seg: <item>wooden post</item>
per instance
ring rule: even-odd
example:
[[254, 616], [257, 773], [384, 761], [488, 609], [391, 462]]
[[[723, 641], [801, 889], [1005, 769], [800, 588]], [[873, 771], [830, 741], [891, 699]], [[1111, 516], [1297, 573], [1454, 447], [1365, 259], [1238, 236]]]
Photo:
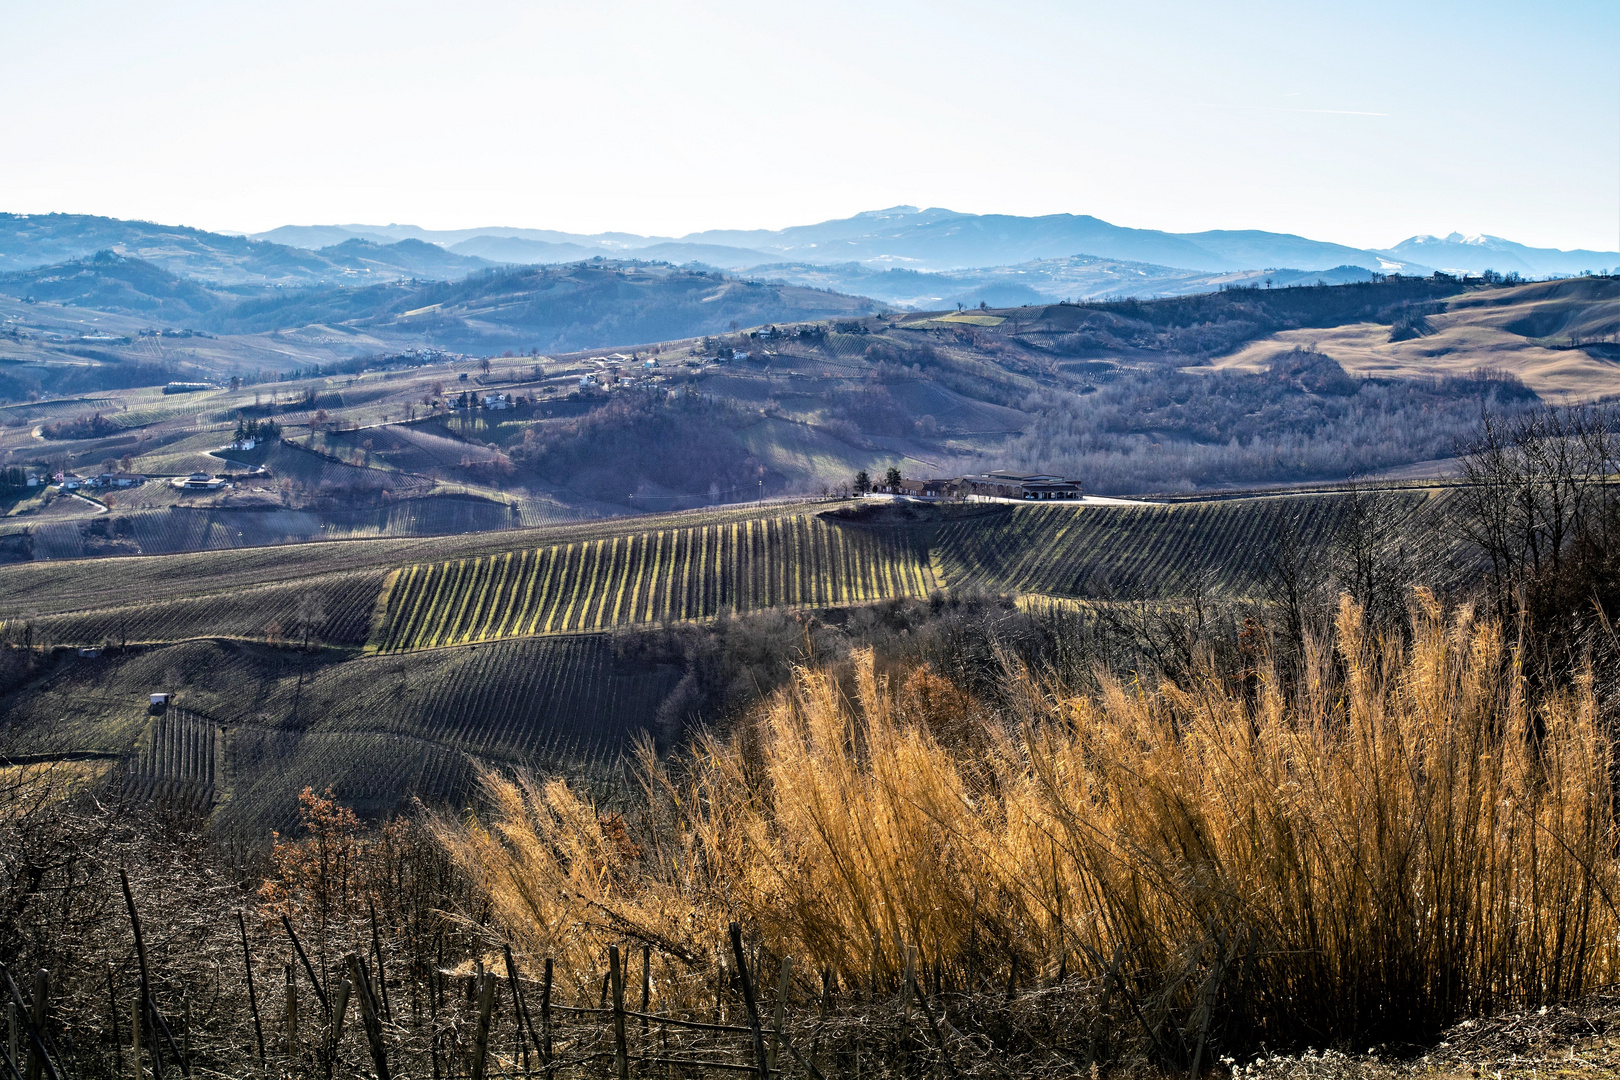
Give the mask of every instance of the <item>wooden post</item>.
[[283, 913], [281, 920], [294, 949], [297, 958], [302, 964], [323, 1011], [329, 1013], [330, 1005], [326, 997], [322, 984], [306, 954], [287, 916]]
[[739, 923], [732, 922], [729, 928], [729, 934], [732, 951], [743, 987], [745, 1003], [751, 1027], [756, 1066], [760, 1080], [769, 1080], [767, 1059], [753, 983], [749, 976], [747, 958], [743, 947]]
[[348, 1002], [352, 989], [350, 979], [344, 978], [338, 985], [334, 993], [334, 1003], [327, 1052], [330, 1061], [336, 1062]]
[[1104, 981], [1103, 992], [1097, 1017], [1088, 1036], [1088, 1050], [1086, 1066], [1087, 1071], [1097, 1062], [1098, 1039], [1097, 1026], [1106, 1023], [1107, 1014], [1123, 954], [1123, 945], [1117, 943]]
[[115, 1075], [121, 1077], [123, 1073], [122, 1064], [122, 1055], [121, 1034], [118, 1016], [115, 977], [115, 965], [109, 959], [107, 966], [110, 1014], [115, 1060]]
[[478, 1000], [478, 1020], [475, 1032], [474, 1054], [471, 1072], [471, 1080], [484, 1080], [489, 1038], [489, 1032], [494, 1000], [494, 977], [492, 973], [485, 973], [479, 977]]
[[354, 953], [348, 953], [345, 958], [360, 1007], [361, 1014], [378, 1080], [389, 1080], [390, 1075], [376, 999], [372, 991], [366, 972], [359, 959]]
[[142, 1029], [144, 1024], [142, 1000], [138, 994], [132, 1004], [131, 1020], [133, 1072], [135, 1080], [142, 1080], [141, 1052], [142, 1048]]
[[1222, 930], [1215, 940], [1215, 962], [1213, 970], [1206, 980], [1202, 996], [1203, 1014], [1199, 1037], [1189, 1074], [1190, 1080], [1197, 1080], [1201, 1072], [1203, 1058], [1221, 983], [1225, 975], [1227, 931]]
[[254, 1025], [261, 1070], [266, 1066], [266, 1051], [256, 996], [251, 957], [245, 931], [245, 921], [239, 908], [236, 914], [243, 951], [250, 1009]]
[[551, 999], [553, 980], [553, 959], [548, 957], [544, 963], [544, 979], [542, 987], [542, 1039], [541, 1054], [547, 1080], [551, 1080], [553, 1076], [552, 1049], [552, 1028]]
[[386, 976], [375, 909], [373, 901], [368, 896], [368, 907], [370, 915], [373, 948], [378, 970], [377, 984], [380, 991], [383, 1016], [392, 1023], [392, 1012], [387, 987]]
[[519, 973], [509, 944], [504, 944], [503, 949], [512, 995], [515, 1018], [516, 1041], [517, 1045], [514, 1063], [521, 1057], [523, 1071], [526, 1076], [530, 1070], [528, 1044], [524, 1036], [525, 1022], [529, 1027], [529, 1036], [533, 1037], [532, 1023], [529, 1019], [523, 995], [521, 991]]
[[287, 963], [284, 967], [286, 1021], [286, 1054], [290, 1058], [296, 1054], [298, 1017], [297, 992], [296, 978], [293, 964]]
[[[642, 949], [642, 979], [641, 988], [640, 1011], [644, 1014], [649, 1013], [651, 987], [650, 968], [651, 946], [643, 944]], [[644, 1015], [642, 1022], [643, 1031], [647, 1032], [649, 1023]]]
[[611, 981], [616, 1070], [619, 1080], [629, 1080], [629, 1069], [624, 1009], [624, 982], [621, 955], [618, 945], [609, 946], [609, 977]]
[[900, 1033], [900, 1053], [903, 1073], [910, 1057], [909, 1042], [911, 1034], [912, 1006], [912, 999], [918, 991], [916, 980], [916, 950], [914, 946], [907, 945], [902, 946], [905, 963], [902, 991], [904, 1005]]
[[31, 1022], [38, 1036], [28, 1058], [27, 1080], [41, 1080], [44, 1072], [45, 1060], [44, 1051], [41, 1043], [44, 1037], [49, 989], [49, 972], [43, 969], [36, 972], [33, 991], [32, 1012]]
[[776, 1070], [778, 1055], [783, 1034], [785, 1002], [789, 992], [791, 983], [792, 961], [791, 957], [784, 957], [781, 963], [773, 1020], [773, 1031], [767, 1061], [767, 1069]]
[[[137, 1013], [140, 1025], [144, 1027], [155, 1010], [152, 1006], [150, 992], [150, 975], [142, 930], [126, 870], [120, 867], [120, 881], [132, 927], [140, 972]], [[154, 1077], [160, 1080], [162, 1075], [161, 1055], [155, 1035], [152, 1040], [152, 1071]]]

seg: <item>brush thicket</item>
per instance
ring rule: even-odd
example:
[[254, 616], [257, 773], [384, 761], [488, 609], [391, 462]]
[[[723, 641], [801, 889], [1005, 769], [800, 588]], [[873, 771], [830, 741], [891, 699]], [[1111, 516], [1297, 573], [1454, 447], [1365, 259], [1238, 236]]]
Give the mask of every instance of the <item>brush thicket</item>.
[[924, 984], [980, 993], [1009, 984], [1101, 989], [1111, 968], [1115, 1023], [1161, 1046], [1190, 1043], [1218, 999], [1225, 1045], [1289, 1045], [1418, 1037], [1462, 1015], [1570, 998], [1614, 978], [1617, 961], [1617, 834], [1612, 796], [1613, 747], [1588, 677], [1531, 701], [1501, 627], [1460, 612], [1447, 619], [1429, 594], [1416, 594], [1409, 641], [1369, 636], [1354, 604], [1342, 603], [1334, 641], [1312, 649], [1286, 680], [1260, 662], [1251, 673], [1206, 672], [1181, 682], [1100, 677], [1098, 690], [1078, 695], [1053, 691], [1030, 673], [1013, 673], [1017, 716], [988, 711], [924, 668], [899, 681], [876, 674], [871, 654], [857, 655], [852, 678], [807, 669], [731, 739], [704, 738], [673, 768], [643, 754], [644, 808], [631, 822], [598, 813], [563, 782], [487, 777], [491, 823], [441, 821], [443, 843], [486, 887], [496, 916], [531, 956], [550, 955], [582, 991], [595, 986], [607, 942], [649, 941], [660, 955], [656, 993], [667, 1008], [711, 995], [715, 952], [725, 923], [739, 919], [765, 949], [867, 995], [894, 988], [914, 948]]

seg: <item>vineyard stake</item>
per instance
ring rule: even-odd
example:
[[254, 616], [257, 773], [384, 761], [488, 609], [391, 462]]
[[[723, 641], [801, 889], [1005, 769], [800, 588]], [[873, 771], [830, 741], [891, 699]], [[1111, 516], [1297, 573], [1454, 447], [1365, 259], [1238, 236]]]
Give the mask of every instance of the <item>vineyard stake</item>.
[[792, 957], [784, 957], [781, 964], [773, 1021], [773, 1032], [767, 1060], [767, 1070], [776, 1070], [778, 1052], [783, 1036], [784, 1011], [785, 1001], [790, 989], [792, 966]]
[[377, 1013], [377, 1004], [372, 992], [367, 974], [358, 957], [352, 951], [345, 958], [350, 971], [351, 980], [356, 990], [369, 1046], [379, 1080], [389, 1080], [389, 1073], [386, 1049], [383, 1043], [381, 1026]]
[[514, 1060], [521, 1055], [525, 1076], [530, 1070], [528, 1046], [524, 1034], [524, 1025], [528, 1024], [530, 1039], [538, 1043], [533, 1037], [533, 1028], [520, 987], [519, 973], [509, 943], [503, 945], [504, 956], [511, 988], [514, 1008], [517, 1050]]
[[[150, 989], [150, 975], [143, 935], [126, 869], [120, 866], [120, 879], [122, 891], [132, 926], [140, 970], [139, 1005], [139, 1024], [144, 1025], [157, 1013], [151, 1002]], [[161, 1080], [162, 1074], [161, 1055], [154, 1033], [152, 1044], [152, 1070], [155, 1080]], [[137, 1074], [139, 1069], [137, 1056]]]
[[440, 1036], [437, 1007], [438, 986], [441, 976], [437, 965], [430, 965], [428, 971], [429, 986], [428, 991], [429, 1018], [431, 1027], [430, 1052], [434, 1080], [441, 1080], [439, 1057], [439, 1048]]
[[1202, 997], [1203, 1015], [1200, 1033], [1189, 1075], [1190, 1080], [1196, 1080], [1200, 1073], [1203, 1057], [1216, 1003], [1227, 965], [1226, 956], [1227, 933], [1223, 928], [1216, 941], [1216, 958], [1214, 970], [1207, 979]]
[[8, 995], [7, 1006], [8, 1028], [8, 1049], [9, 1059], [13, 1064], [13, 1072], [20, 1055], [20, 1028], [16, 1004], [10, 1000]]
[[8, 1073], [13, 1080], [23, 1080], [23, 1076], [18, 1070], [11, 1055], [4, 1048], [0, 1048], [0, 1058], [3, 1058]]
[[623, 972], [621, 964], [621, 954], [618, 945], [610, 945], [609, 950], [609, 975], [611, 982], [613, 1001], [613, 1018], [616, 1068], [619, 1080], [629, 1080], [629, 1067], [624, 1013]]
[[[34, 1031], [44, 1033], [49, 989], [49, 973], [44, 969], [39, 969], [35, 976], [31, 1023]], [[41, 1080], [45, 1056], [43, 1045], [38, 1045], [29, 1056], [28, 1075], [29, 1080]]]
[[294, 948], [296, 956], [302, 963], [316, 995], [322, 1007], [323, 1012], [330, 1014], [330, 1005], [322, 987], [321, 981], [317, 976], [286, 914], [282, 914], [281, 921]]
[[373, 949], [378, 967], [378, 984], [381, 994], [383, 1015], [391, 1023], [393, 1019], [390, 1000], [388, 994], [386, 977], [375, 908], [372, 900], [368, 895], [368, 906], [371, 924]]
[[15, 1008], [12, 1014], [14, 1019], [20, 1016], [30, 1044], [30, 1070], [35, 1061], [41, 1061], [53, 1080], [58, 1080], [58, 1074], [47, 1052], [42, 1034], [29, 1017], [29, 1011], [16, 984], [3, 964], [0, 964], [0, 975], [4, 976], [9, 997]]
[[471, 1080], [484, 1080], [489, 1037], [489, 1032], [494, 999], [494, 985], [495, 979], [492, 973], [486, 973], [479, 977], [478, 1008], [478, 1020], [475, 1032], [474, 1054], [471, 1072]]
[[1092, 1025], [1092, 1029], [1088, 1035], [1088, 1050], [1086, 1068], [1089, 1070], [1096, 1060], [1098, 1038], [1095, 1025], [1102, 1023], [1107, 1014], [1123, 953], [1123, 944], [1117, 944], [1104, 981], [1103, 992], [1097, 1018]]
[[327, 1053], [328, 1057], [327, 1068], [329, 1075], [336, 1061], [348, 1002], [352, 987], [351, 981], [345, 977], [338, 985], [334, 992], [335, 1000], [330, 1029]]
[[[640, 1011], [645, 1014], [649, 1011], [651, 989], [650, 966], [651, 945], [643, 944], [642, 949], [642, 975]], [[643, 1032], [647, 1032], [649, 1022], [644, 1018], [642, 1022]]]
[[133, 1072], [134, 1080], [142, 1080], [141, 1055], [141, 1032], [143, 1024], [141, 1001], [138, 995], [132, 1003], [131, 1017]]
[[121, 1034], [119, 1027], [115, 982], [115, 966], [109, 958], [107, 962], [107, 969], [110, 1011], [115, 1061], [115, 1076], [122, 1076], [122, 1057]]
[[552, 1030], [551, 999], [553, 980], [553, 959], [548, 957], [544, 963], [544, 980], [542, 986], [542, 1021], [543, 1039], [541, 1047], [542, 1060], [547, 1080], [553, 1078], [552, 1049]]
[[753, 983], [749, 976], [747, 958], [743, 947], [740, 926], [737, 922], [732, 922], [729, 927], [730, 942], [743, 988], [745, 1003], [751, 1027], [756, 1066], [760, 1080], [769, 1080], [767, 1060]]
[[284, 966], [286, 1021], [286, 1054], [291, 1059], [296, 1053], [298, 1013], [297, 1000], [297, 987], [294, 968], [290, 962]]
[[257, 1042], [261, 1071], [266, 1067], [266, 1056], [264, 1040], [256, 998], [251, 959], [245, 931], [245, 921], [239, 908], [236, 913], [243, 952], [250, 1008]]

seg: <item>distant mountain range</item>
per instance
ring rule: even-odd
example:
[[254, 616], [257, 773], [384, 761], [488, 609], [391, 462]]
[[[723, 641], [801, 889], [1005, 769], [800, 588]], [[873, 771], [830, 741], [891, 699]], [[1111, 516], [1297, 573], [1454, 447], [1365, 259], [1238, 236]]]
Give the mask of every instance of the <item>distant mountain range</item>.
[[821, 223], [778, 230], [712, 230], [675, 238], [616, 233], [580, 234], [506, 227], [433, 231], [407, 225], [285, 226], [254, 238], [299, 247], [322, 248], [350, 236], [384, 243], [412, 238], [438, 244], [451, 251], [497, 261], [546, 263], [614, 254], [679, 262], [696, 261], [726, 269], [745, 269], [784, 263], [827, 265], [857, 263], [871, 269], [903, 268], [932, 273], [998, 267], [1081, 255], [1210, 274], [1283, 268], [1314, 272], [1355, 265], [1370, 271], [1421, 274], [1437, 269], [1478, 273], [1486, 269], [1536, 276], [1579, 273], [1620, 266], [1620, 253], [1532, 248], [1494, 237], [1413, 237], [1387, 249], [1359, 249], [1288, 234], [1251, 230], [1216, 230], [1188, 234], [1120, 227], [1086, 215], [1013, 216], [964, 214], [948, 210], [901, 206]]
[[[903, 206], [782, 230], [712, 230], [678, 238], [499, 227], [432, 231], [409, 225], [286, 226], [251, 236], [85, 215], [0, 215], [0, 275], [39, 298], [153, 315], [216, 310], [226, 292], [245, 299], [267, 288], [361, 287], [412, 281], [455, 281], [498, 266], [571, 264], [599, 258], [722, 269], [750, 279], [829, 290], [909, 308], [1190, 294], [1238, 284], [1342, 283], [1390, 272], [1424, 276], [1436, 268], [1477, 273], [1488, 268], [1534, 278], [1620, 267], [1620, 253], [1537, 249], [1494, 237], [1413, 237], [1383, 251], [1364, 250], [1293, 235], [1252, 230], [1181, 233], [1119, 227], [1086, 215], [978, 215]], [[134, 270], [119, 271], [117, 285], [107, 284], [108, 266], [88, 266], [101, 255], [138, 261], [182, 280], [174, 283]]]
[[213, 286], [303, 286], [325, 284], [366, 284], [415, 278], [442, 279], [463, 277], [474, 271], [496, 265], [493, 261], [445, 250], [442, 246], [414, 238], [371, 237], [333, 233], [329, 244], [314, 250], [186, 227], [72, 214], [26, 215], [0, 214], [0, 272], [28, 270], [81, 260], [105, 252], [142, 261]]

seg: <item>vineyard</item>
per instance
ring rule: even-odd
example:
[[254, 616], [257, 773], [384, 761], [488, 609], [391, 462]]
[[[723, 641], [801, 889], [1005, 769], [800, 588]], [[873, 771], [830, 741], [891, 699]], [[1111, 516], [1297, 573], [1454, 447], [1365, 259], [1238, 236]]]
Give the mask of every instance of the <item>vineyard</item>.
[[[679, 667], [624, 658], [609, 634], [531, 639], [410, 655], [343, 660], [242, 642], [207, 640], [136, 649], [92, 659], [62, 656], [48, 675], [0, 702], [12, 726], [4, 753], [46, 755], [89, 751], [124, 757], [132, 796], [177, 795], [200, 806], [217, 805], [221, 822], [260, 829], [284, 826], [304, 785], [333, 786], [362, 811], [387, 813], [409, 793], [439, 803], [460, 796], [477, 761], [541, 764], [612, 762], [658, 713], [658, 707], [682, 676]], [[160, 690], [176, 695], [165, 716], [147, 716], [147, 695]]]
[[813, 516], [792, 515], [632, 533], [480, 557], [406, 567], [390, 582], [383, 619], [369, 645], [377, 651], [392, 652], [525, 636], [584, 632], [621, 626], [705, 619], [727, 610], [741, 612], [773, 607], [838, 606], [906, 596], [921, 597], [938, 588], [924, 545], [909, 533], [843, 528]]
[[125, 790], [132, 799], [145, 800], [159, 798], [205, 811], [214, 804], [223, 780], [222, 731], [213, 721], [174, 707], [153, 718], [148, 731], [138, 743], [125, 775]]
[[[941, 528], [933, 550], [943, 575], [954, 589], [1059, 596], [1091, 596], [1122, 590], [1167, 596], [1183, 593], [1200, 579], [1205, 589], [1239, 596], [1253, 590], [1272, 550], [1285, 534], [1303, 550], [1324, 551], [1340, 526], [1350, 501], [1340, 495], [1304, 495], [1158, 506], [1040, 507], [1011, 506], [996, 514], [953, 522]], [[1439, 509], [1438, 500], [1419, 490], [1398, 495], [1395, 511], [1404, 520]]]
[[307, 626], [312, 641], [341, 646], [358, 646], [365, 641], [385, 572], [372, 570], [213, 594], [20, 620], [32, 630], [33, 640], [75, 645], [158, 643], [206, 637], [266, 640], [300, 640]]

